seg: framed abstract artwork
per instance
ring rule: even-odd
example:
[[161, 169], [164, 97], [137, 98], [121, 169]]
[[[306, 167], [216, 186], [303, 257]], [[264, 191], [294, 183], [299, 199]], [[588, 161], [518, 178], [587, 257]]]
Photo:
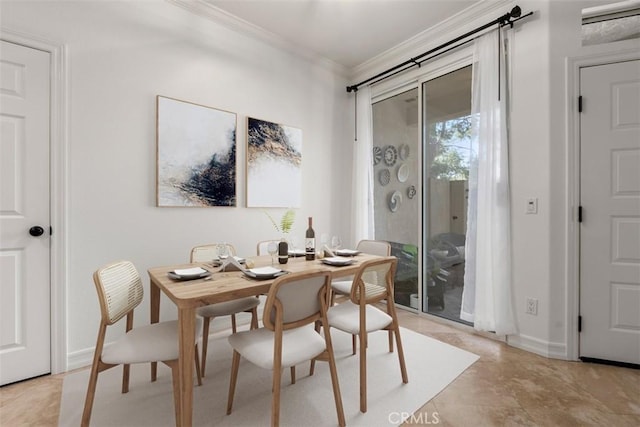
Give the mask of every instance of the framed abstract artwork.
[[301, 206], [301, 198], [302, 176], [301, 170], [302, 156], [302, 131], [296, 128], [249, 117], [247, 124], [247, 177], [246, 181], [247, 189], [247, 207], [273, 207], [296, 208]]
[[236, 206], [236, 114], [205, 106], [161, 96], [157, 96], [157, 207], [193, 207]]

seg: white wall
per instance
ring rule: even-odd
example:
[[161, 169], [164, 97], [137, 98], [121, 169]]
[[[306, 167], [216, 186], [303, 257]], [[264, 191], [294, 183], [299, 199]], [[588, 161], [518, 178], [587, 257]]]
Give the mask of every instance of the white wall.
[[[69, 80], [69, 230], [69, 282], [67, 286], [67, 328], [69, 369], [90, 362], [98, 328], [99, 307], [91, 275], [96, 268], [113, 260], [128, 259], [136, 264], [146, 284], [148, 267], [187, 261], [192, 245], [216, 241], [232, 242], [241, 255], [254, 255], [257, 240], [279, 237], [261, 208], [245, 209], [246, 116], [251, 116], [300, 128], [303, 132], [303, 184], [302, 207], [298, 210], [293, 232], [303, 236], [307, 216], [313, 216], [315, 231], [349, 236], [349, 195], [344, 182], [350, 182], [350, 168], [352, 132], [349, 122], [350, 110], [345, 77], [323, 63], [307, 60], [240, 35], [162, 1], [135, 2], [2, 2], [2, 28], [64, 44], [68, 50]], [[171, 97], [237, 113], [237, 208], [155, 208], [156, 166], [156, 94]], [[145, 298], [137, 314], [137, 323], [147, 323], [149, 302]], [[161, 318], [177, 317], [168, 300], [163, 300]], [[283, 210], [270, 210], [277, 217]]]

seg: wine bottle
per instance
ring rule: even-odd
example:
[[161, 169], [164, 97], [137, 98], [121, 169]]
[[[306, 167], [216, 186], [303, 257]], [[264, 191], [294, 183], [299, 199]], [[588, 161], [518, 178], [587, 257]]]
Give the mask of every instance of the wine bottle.
[[308, 217], [308, 229], [306, 230], [305, 249], [305, 256], [306, 260], [315, 260], [315, 233], [312, 226], [312, 217]]

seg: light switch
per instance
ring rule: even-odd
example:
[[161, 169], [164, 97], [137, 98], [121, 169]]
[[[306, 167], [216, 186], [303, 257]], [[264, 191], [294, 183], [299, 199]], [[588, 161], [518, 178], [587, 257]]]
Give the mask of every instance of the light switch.
[[527, 199], [526, 210], [526, 214], [537, 214], [538, 212], [538, 202], [537, 198], [529, 198]]

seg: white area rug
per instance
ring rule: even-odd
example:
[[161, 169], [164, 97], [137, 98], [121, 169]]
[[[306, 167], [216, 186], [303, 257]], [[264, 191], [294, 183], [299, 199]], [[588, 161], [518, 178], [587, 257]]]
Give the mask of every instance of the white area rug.
[[[368, 413], [359, 413], [359, 389], [358, 356], [351, 356], [351, 336], [333, 329], [332, 335], [347, 426], [384, 426], [401, 424], [401, 414], [408, 417], [436, 395], [479, 358], [476, 355], [403, 328], [401, 333], [410, 383], [402, 384], [397, 354], [388, 352], [387, 331], [370, 334], [368, 350]], [[197, 426], [266, 426], [270, 425], [271, 385], [271, 371], [260, 369], [245, 360], [241, 361], [232, 415], [225, 415], [232, 353], [224, 334], [220, 333], [210, 339], [206, 376], [202, 387], [194, 387], [194, 404], [193, 423]], [[120, 394], [122, 367], [113, 368], [99, 374], [91, 426], [175, 426], [170, 369], [159, 363], [157, 383], [150, 383], [150, 369], [148, 364], [132, 365], [129, 394]], [[308, 363], [298, 366], [296, 384], [290, 385], [289, 369], [283, 373], [280, 424], [284, 426], [336, 426], [337, 420], [328, 366], [326, 362], [317, 362], [315, 375], [308, 377]], [[89, 369], [65, 376], [59, 422], [60, 426], [79, 426], [81, 418], [89, 375]]]

